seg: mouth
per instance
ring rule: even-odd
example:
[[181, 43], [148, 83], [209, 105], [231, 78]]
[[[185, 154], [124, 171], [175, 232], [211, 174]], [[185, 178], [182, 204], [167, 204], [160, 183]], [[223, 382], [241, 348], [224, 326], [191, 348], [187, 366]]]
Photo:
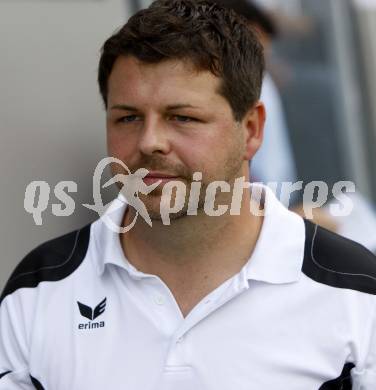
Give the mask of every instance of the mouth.
[[179, 176], [176, 176], [165, 173], [153, 172], [149, 172], [149, 173], [143, 180], [145, 184], [150, 185], [160, 181], [160, 184], [164, 184], [171, 181], [175, 181], [179, 179]]

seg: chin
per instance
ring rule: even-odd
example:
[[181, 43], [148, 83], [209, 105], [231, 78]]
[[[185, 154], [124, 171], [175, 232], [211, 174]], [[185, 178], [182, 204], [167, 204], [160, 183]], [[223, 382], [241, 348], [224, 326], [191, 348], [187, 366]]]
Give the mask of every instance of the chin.
[[[148, 209], [149, 215], [152, 221], [159, 222], [163, 222], [162, 216], [160, 210], [152, 210]], [[185, 217], [187, 217], [187, 210], [184, 210], [184, 209], [176, 213], [169, 213], [169, 216], [170, 222], [181, 219]]]

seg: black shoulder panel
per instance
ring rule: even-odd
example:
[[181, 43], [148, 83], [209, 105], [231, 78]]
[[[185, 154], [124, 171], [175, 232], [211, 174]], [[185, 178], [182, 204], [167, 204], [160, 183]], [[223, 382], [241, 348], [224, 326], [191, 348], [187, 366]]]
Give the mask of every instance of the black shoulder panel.
[[88, 247], [90, 235], [90, 229], [91, 223], [82, 228], [46, 242], [42, 244], [30, 252], [18, 265], [10, 277], [0, 297], [0, 304], [5, 297], [10, 294], [21, 288], [28, 287], [32, 288], [37, 286], [40, 282], [47, 281], [58, 281], [63, 279], [73, 273], [79, 266], [85, 257]]
[[355, 242], [342, 237], [314, 224], [309, 221], [305, 220], [306, 232], [305, 251], [302, 271], [307, 276], [317, 282], [334, 287], [354, 290], [370, 294], [376, 295], [376, 257], [369, 251], [361, 245]]

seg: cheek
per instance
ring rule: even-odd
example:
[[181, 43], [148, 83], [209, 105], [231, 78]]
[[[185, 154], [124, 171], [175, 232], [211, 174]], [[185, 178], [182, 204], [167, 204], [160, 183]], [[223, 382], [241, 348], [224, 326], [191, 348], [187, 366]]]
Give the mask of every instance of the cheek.
[[133, 143], [131, 137], [125, 137], [119, 132], [111, 131], [107, 131], [107, 149], [109, 155], [121, 159], [127, 158], [128, 155], [132, 154], [133, 147]]
[[175, 150], [176, 155], [182, 164], [186, 166], [192, 174], [196, 172], [202, 172], [204, 181], [212, 179], [223, 164], [223, 152], [222, 150], [223, 146], [218, 145], [218, 142], [213, 139], [202, 138], [199, 140], [190, 140], [186, 139], [184, 143], [175, 145]]

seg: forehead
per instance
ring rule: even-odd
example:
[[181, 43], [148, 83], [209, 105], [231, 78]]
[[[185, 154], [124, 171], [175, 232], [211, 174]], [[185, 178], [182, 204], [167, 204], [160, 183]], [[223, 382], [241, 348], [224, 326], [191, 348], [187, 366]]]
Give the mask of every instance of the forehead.
[[122, 57], [117, 58], [108, 82], [108, 105], [123, 103], [144, 104], [149, 103], [170, 104], [179, 102], [183, 100], [197, 105], [222, 104], [227, 102], [219, 93], [221, 79], [212, 74], [210, 71], [197, 71], [191, 62], [180, 60], [167, 60], [154, 64], [144, 63], [132, 56]]

